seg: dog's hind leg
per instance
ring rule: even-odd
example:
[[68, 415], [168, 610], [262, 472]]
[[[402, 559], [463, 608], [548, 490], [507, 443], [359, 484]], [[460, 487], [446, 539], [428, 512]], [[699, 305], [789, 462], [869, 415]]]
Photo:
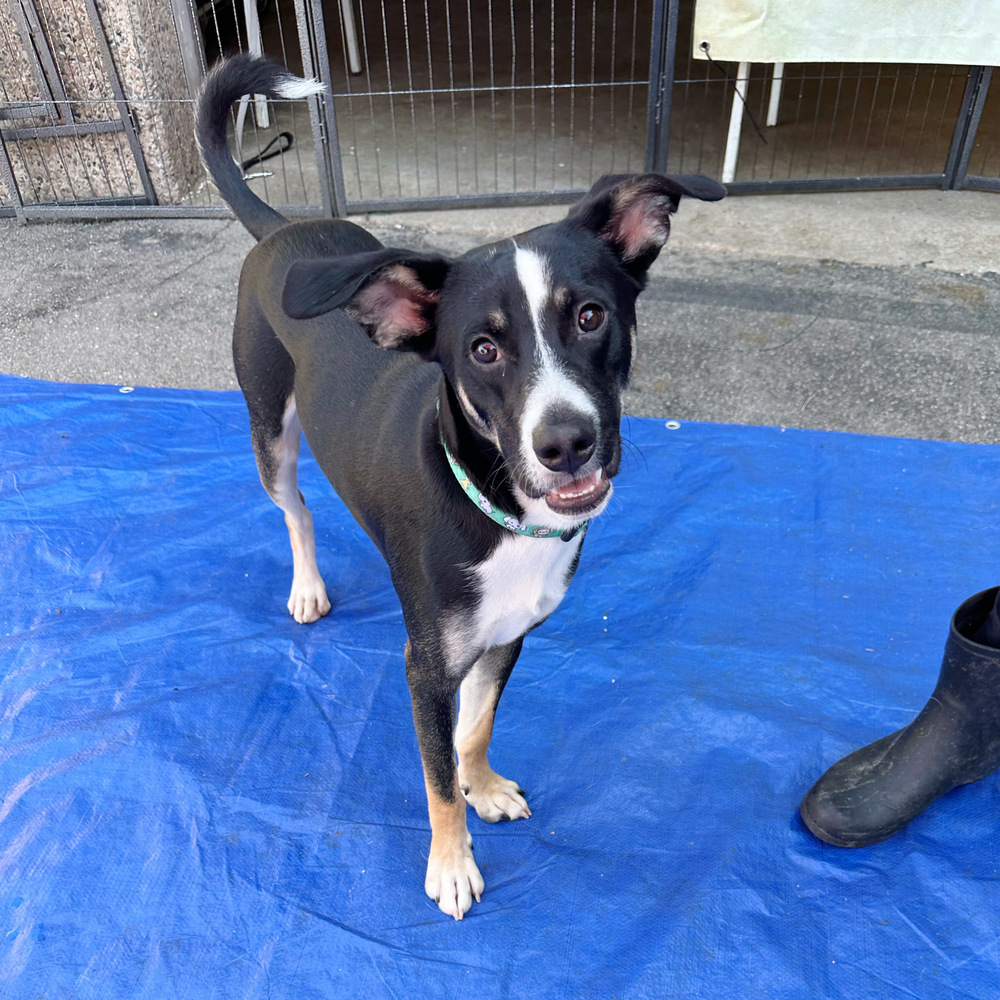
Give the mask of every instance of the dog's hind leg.
[[530, 817], [531, 813], [522, 789], [516, 783], [497, 774], [490, 765], [487, 756], [498, 702], [519, 654], [522, 639], [504, 646], [494, 647], [478, 659], [461, 683], [459, 694], [460, 704], [454, 741], [458, 756], [458, 778], [461, 792], [483, 821], [496, 822]]
[[293, 580], [287, 608], [298, 623], [312, 623], [329, 612], [331, 606], [317, 563], [313, 519], [298, 488], [297, 468], [302, 429], [294, 397], [294, 366], [291, 358], [263, 320], [248, 323], [238, 312], [234, 341], [234, 357], [238, 377], [248, 406], [253, 444], [261, 481], [272, 500], [284, 513], [293, 556]]
[[317, 563], [313, 518], [306, 506], [297, 482], [297, 462], [302, 431], [293, 394], [288, 397], [282, 423], [282, 433], [271, 445], [271, 455], [274, 461], [274, 477], [271, 485], [265, 484], [271, 497], [284, 513], [293, 556], [293, 579], [287, 608], [298, 623], [313, 623], [329, 611], [331, 606]]

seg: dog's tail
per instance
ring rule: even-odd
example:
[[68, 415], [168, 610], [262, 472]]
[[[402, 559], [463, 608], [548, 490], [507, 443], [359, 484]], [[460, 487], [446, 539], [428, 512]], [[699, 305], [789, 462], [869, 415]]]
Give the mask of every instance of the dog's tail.
[[321, 92], [324, 88], [318, 81], [301, 79], [271, 61], [241, 53], [219, 63], [206, 78], [199, 98], [196, 128], [196, 135], [203, 161], [222, 198], [229, 204], [237, 218], [258, 241], [288, 222], [285, 218], [255, 195], [246, 184], [241, 170], [231, 155], [227, 141], [227, 127], [230, 108], [234, 101], [246, 94], [262, 94], [274, 98], [301, 99]]

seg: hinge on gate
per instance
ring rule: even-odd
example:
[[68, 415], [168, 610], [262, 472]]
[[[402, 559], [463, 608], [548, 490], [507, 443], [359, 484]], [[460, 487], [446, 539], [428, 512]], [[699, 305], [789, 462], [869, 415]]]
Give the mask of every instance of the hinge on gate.
[[125, 107], [125, 113], [128, 117], [132, 129], [135, 133], [139, 133], [140, 129], [140, 123], [138, 118], [130, 105], [126, 102]]

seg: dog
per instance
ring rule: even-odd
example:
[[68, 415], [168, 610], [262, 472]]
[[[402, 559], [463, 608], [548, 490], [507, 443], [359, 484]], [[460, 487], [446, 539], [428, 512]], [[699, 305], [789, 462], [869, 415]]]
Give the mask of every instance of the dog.
[[285, 515], [294, 561], [289, 611], [299, 623], [316, 622], [332, 607], [317, 566], [313, 522], [297, 484], [297, 456], [302, 432], [325, 475], [388, 563], [407, 629], [405, 665], [425, 780], [432, 835], [424, 889], [444, 913], [460, 920], [484, 891], [466, 821], [467, 802], [486, 823], [531, 817], [522, 787], [492, 771], [487, 755], [497, 704], [528, 633], [555, 611], [577, 568], [588, 522], [607, 507], [620, 461], [621, 396], [630, 376], [636, 337], [635, 303], [650, 267], [668, 237], [671, 216], [683, 196], [714, 202], [726, 195], [723, 186], [703, 176], [621, 175], [601, 178], [564, 219], [449, 259], [437, 254], [386, 247], [357, 225], [339, 220], [290, 222], [251, 193], [227, 147], [226, 124], [232, 103], [246, 93], [299, 100], [322, 89], [259, 57], [237, 56], [221, 63], [206, 79], [199, 102], [197, 136], [206, 168], [221, 195], [259, 244], [247, 256], [240, 279], [233, 343], [235, 369], [248, 406], [253, 444], [262, 485]]

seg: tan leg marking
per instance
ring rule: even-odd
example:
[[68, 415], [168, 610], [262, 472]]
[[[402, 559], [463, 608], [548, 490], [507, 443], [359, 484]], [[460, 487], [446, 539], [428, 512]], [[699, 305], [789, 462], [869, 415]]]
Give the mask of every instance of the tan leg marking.
[[465, 798], [481, 818], [488, 823], [530, 817], [531, 813], [522, 789], [516, 783], [497, 774], [489, 764], [488, 755], [498, 697], [497, 685], [494, 680], [477, 675], [475, 667], [462, 685], [459, 718], [456, 730], [456, 747], [458, 754], [458, 779], [460, 788]]
[[452, 802], [448, 802], [439, 796], [425, 776], [432, 838], [424, 889], [428, 896], [436, 901], [441, 910], [459, 921], [471, 907], [473, 898], [478, 902], [486, 886], [473, 858], [471, 837], [466, 826], [466, 804], [459, 792], [457, 779]]

